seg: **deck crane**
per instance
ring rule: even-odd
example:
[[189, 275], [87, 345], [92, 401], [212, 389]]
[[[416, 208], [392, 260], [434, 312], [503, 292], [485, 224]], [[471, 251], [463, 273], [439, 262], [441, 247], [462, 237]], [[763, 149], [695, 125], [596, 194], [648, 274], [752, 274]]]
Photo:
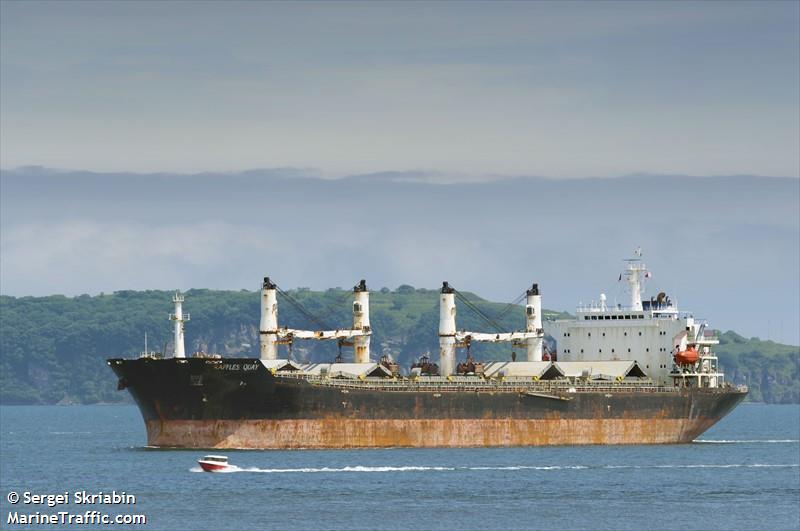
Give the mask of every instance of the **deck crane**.
[[279, 292], [303, 314], [317, 324], [323, 324], [307, 311], [288, 294], [282, 291], [269, 277], [265, 277], [261, 289], [260, 353], [261, 360], [277, 360], [277, 345], [282, 344], [291, 344], [296, 339], [319, 340], [337, 340], [341, 342], [352, 339], [355, 363], [368, 363], [371, 331], [369, 320], [369, 293], [365, 280], [361, 280], [353, 289], [353, 303], [352, 307], [353, 327], [330, 330], [304, 330], [278, 326], [278, 314], [277, 293]]

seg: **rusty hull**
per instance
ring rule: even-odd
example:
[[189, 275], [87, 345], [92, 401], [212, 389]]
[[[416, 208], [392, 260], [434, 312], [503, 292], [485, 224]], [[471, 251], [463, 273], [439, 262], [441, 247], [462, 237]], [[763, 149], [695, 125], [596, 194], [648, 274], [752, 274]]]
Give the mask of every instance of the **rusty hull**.
[[531, 420], [509, 419], [319, 419], [292, 420], [146, 420], [148, 445], [160, 447], [196, 448], [242, 448], [275, 449], [308, 448], [454, 447], [482, 447], [604, 444], [665, 444], [690, 442], [714, 423], [716, 419], [543, 419]]
[[146, 425], [150, 446], [192, 448], [345, 448], [368, 447], [447, 447], [603, 444], [665, 444], [690, 442], [731, 411], [747, 394], [733, 389], [633, 389], [627, 388], [567, 392], [567, 383], [558, 397], [512, 389], [472, 390], [419, 389], [410, 384], [394, 390], [369, 388], [356, 382], [348, 389], [270, 373], [257, 359], [208, 360], [191, 358], [183, 360], [109, 360], [109, 364], [137, 402]]

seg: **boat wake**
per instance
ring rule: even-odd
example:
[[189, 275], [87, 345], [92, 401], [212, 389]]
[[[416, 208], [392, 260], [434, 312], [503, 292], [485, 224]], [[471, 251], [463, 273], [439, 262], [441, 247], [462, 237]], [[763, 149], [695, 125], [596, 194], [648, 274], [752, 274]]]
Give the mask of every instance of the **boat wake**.
[[[233, 467], [225, 472], [275, 473], [323, 473], [346, 472], [394, 472], [417, 471], [452, 471], [458, 469], [455, 467], [442, 467], [408, 466], [399, 467], [387, 466], [377, 466], [373, 467], [365, 466], [348, 466], [340, 468], [332, 468], [328, 467], [316, 468], [307, 467], [301, 468], [279, 468]], [[199, 467], [192, 467], [191, 472], [202, 472], [203, 470]]]
[[[524, 465], [510, 466], [484, 466], [462, 467], [427, 466], [349, 466], [338, 468], [329, 467], [279, 468], [235, 467], [216, 473], [230, 473], [239, 472], [280, 474], [297, 473], [334, 473], [347, 472], [352, 473], [401, 472], [416, 472], [435, 471], [439, 472], [462, 471], [524, 471], [529, 470], [536, 471], [610, 469], [653, 469], [694, 468], [798, 468], [800, 464], [676, 464], [654, 465], [610, 465], [588, 466], [579, 465], [561, 466], [528, 466]], [[193, 467], [190, 472], [204, 472], [200, 467]]]
[[[214, 470], [212, 473], [216, 474], [248, 471], [252, 471], [248, 469], [243, 469], [237, 466], [233, 465], [229, 465], [226, 469]], [[205, 472], [200, 466], [195, 466], [189, 469], [190, 472]]]
[[696, 439], [693, 443], [710, 444], [776, 444], [795, 444], [800, 443], [800, 439], [781, 439], [759, 440], [718, 440]]
[[800, 467], [800, 464], [766, 464], [751, 463], [747, 464], [691, 464], [669, 465], [607, 465], [597, 468], [616, 469], [651, 469], [674, 468], [793, 468]]

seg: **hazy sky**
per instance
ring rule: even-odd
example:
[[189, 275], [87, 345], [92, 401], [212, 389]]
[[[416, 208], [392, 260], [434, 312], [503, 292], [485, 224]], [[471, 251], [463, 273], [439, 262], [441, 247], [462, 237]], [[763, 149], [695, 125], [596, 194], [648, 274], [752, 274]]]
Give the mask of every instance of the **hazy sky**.
[[318, 169], [322, 174], [425, 169], [468, 177], [485, 174], [523, 174], [555, 177], [612, 176], [641, 172], [705, 175], [742, 174], [793, 176], [800, 174], [798, 2], [649, 2], [377, 3], [3, 2], [0, 20], [0, 164], [5, 168], [29, 165], [111, 171], [211, 171], [287, 166]]
[[[432, 288], [447, 278], [460, 288], [500, 301], [510, 301], [533, 280], [546, 286], [548, 308], [569, 309], [607, 289], [614, 297], [620, 261], [637, 245], [643, 246], [662, 287], [718, 327], [800, 343], [800, 2], [415, 2], [411, 3], [143, 2], [0, 2], [0, 168], [4, 169], [0, 192], [0, 292], [15, 295], [187, 287], [255, 289], [264, 273], [275, 276], [285, 288], [347, 286], [364, 277], [374, 286], [413, 285]], [[70, 173], [37, 169], [7, 170], [28, 165], [80, 170]], [[670, 178], [664, 175], [771, 177]], [[502, 176], [545, 176], [553, 179], [498, 179]], [[274, 169], [236, 174], [249, 167]]]
[[623, 178], [565, 179], [509, 179], [483, 183], [430, 184], [413, 173], [356, 176], [338, 180], [307, 178], [298, 170], [255, 171], [242, 174], [171, 175], [64, 173], [33, 169], [0, 172], [0, 293], [11, 295], [81, 294], [128, 289], [258, 289], [261, 278], [269, 274], [281, 287], [348, 288], [364, 277], [372, 289], [406, 284], [435, 289], [446, 279], [459, 289], [501, 302], [511, 301], [533, 282], [540, 283], [546, 308], [573, 310], [579, 302], [597, 301], [602, 290], [612, 303], [628, 300], [617, 280], [625, 258], [640, 244], [653, 274], [646, 297], [665, 290], [681, 307], [725, 330], [800, 344], [800, 181], [796, 178], [639, 176]]

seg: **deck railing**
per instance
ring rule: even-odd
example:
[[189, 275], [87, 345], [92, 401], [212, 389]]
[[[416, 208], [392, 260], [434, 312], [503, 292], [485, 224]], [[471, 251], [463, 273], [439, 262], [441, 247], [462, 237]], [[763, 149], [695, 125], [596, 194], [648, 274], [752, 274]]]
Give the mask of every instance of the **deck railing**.
[[573, 393], [590, 392], [616, 392], [623, 391], [647, 393], [673, 393], [680, 389], [675, 387], [653, 385], [651, 380], [614, 382], [606, 381], [593, 383], [593, 382], [561, 380], [556, 381], [550, 380], [481, 380], [473, 379], [449, 380], [439, 377], [391, 380], [378, 378], [354, 379], [342, 379], [286, 373], [282, 376], [305, 380], [312, 384], [350, 390], [379, 390], [400, 392], [417, 391], [442, 392], [490, 392], [495, 391], [524, 393], [528, 392], [551, 393], [567, 396]]

